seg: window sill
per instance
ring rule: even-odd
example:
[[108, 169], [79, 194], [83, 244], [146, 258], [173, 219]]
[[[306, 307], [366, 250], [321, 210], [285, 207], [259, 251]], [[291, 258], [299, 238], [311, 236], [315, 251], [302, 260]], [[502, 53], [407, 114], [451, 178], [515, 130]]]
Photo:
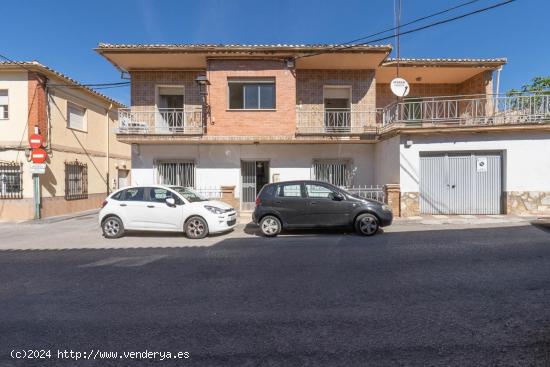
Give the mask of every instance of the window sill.
[[79, 132], [88, 133], [88, 131], [86, 130], [75, 128], [67, 126], [66, 128], [70, 130], [78, 131]]
[[275, 112], [278, 110], [274, 109], [226, 109], [226, 112]]

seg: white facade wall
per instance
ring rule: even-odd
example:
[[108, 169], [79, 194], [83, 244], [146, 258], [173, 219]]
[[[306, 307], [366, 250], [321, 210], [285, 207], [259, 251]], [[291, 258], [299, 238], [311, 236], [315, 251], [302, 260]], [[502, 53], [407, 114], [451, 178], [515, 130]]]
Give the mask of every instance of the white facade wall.
[[395, 184], [399, 183], [400, 179], [400, 136], [396, 136], [379, 142], [374, 145], [374, 155], [375, 167], [374, 176], [376, 185]]
[[196, 170], [196, 186], [200, 187], [231, 186], [236, 186], [236, 196], [240, 196], [240, 168], [241, 160], [266, 160], [270, 162], [270, 181], [278, 173], [280, 181], [312, 178], [312, 167], [314, 159], [350, 159], [353, 173], [352, 185], [374, 185], [374, 146], [370, 144], [313, 144], [233, 145], [196, 145], [140, 145], [132, 149], [132, 185], [149, 185], [155, 183], [155, 162], [159, 160], [189, 160], [195, 162]]
[[2, 71], [0, 74], [0, 89], [8, 89], [9, 116], [8, 119], [0, 118], [0, 143], [4, 146], [19, 146], [21, 141], [24, 147], [27, 145], [27, 134], [26, 130], [27, 126], [28, 104], [28, 77], [26, 71]]
[[[420, 161], [419, 157], [421, 152], [451, 152], [462, 151], [467, 152], [498, 151], [502, 152], [503, 160], [503, 191], [550, 191], [550, 133], [550, 132], [524, 132], [440, 135], [428, 136], [413, 136], [409, 139], [403, 138], [400, 144], [400, 176], [401, 192], [419, 192], [419, 167]], [[413, 140], [413, 145], [407, 148], [404, 144], [404, 140]]]

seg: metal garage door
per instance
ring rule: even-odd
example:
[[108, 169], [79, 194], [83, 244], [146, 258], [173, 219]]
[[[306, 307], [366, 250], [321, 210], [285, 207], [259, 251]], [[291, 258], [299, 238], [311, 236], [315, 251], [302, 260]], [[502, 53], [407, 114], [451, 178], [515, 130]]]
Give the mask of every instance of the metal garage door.
[[492, 152], [458, 153], [423, 154], [420, 158], [420, 209], [422, 213], [429, 214], [501, 214], [502, 179], [501, 154]]

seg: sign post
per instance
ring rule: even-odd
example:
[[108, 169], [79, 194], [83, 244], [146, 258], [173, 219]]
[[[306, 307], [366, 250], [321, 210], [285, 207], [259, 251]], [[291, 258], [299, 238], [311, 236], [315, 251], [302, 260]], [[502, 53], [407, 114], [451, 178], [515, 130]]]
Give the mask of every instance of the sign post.
[[46, 164], [44, 163], [47, 158], [47, 152], [40, 147], [43, 145], [43, 139], [41, 135], [37, 134], [32, 134], [29, 139], [29, 144], [32, 149], [31, 154], [31, 159], [34, 164], [30, 167], [30, 171], [32, 174], [33, 180], [33, 184], [34, 206], [35, 207], [34, 214], [34, 219], [40, 219], [41, 217], [40, 209], [41, 205], [40, 184], [40, 180], [39, 175], [45, 173]]

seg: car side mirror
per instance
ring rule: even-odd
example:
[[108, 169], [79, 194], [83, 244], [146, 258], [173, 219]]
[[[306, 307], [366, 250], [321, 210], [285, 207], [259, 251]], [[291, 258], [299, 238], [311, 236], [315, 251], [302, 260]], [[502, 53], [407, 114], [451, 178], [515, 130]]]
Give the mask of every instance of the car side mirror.
[[338, 193], [332, 193], [331, 196], [332, 200], [336, 201], [340, 201], [344, 200], [344, 198], [342, 194]]
[[176, 202], [174, 198], [170, 197], [167, 197], [165, 201], [168, 206], [176, 206]]

